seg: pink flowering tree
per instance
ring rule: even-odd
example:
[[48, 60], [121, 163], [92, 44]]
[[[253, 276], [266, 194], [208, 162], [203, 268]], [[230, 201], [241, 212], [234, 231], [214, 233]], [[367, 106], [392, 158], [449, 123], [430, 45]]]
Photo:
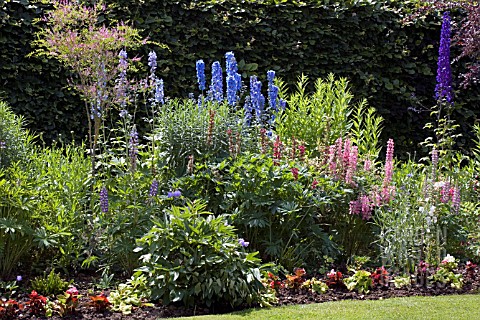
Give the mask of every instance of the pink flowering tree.
[[56, 58], [74, 72], [70, 80], [70, 86], [80, 93], [85, 103], [85, 110], [88, 118], [90, 151], [92, 158], [92, 171], [94, 167], [94, 161], [98, 140], [103, 122], [108, 115], [110, 108], [118, 102], [119, 96], [113, 80], [122, 70], [122, 65], [118, 63], [118, 56], [121, 49], [138, 47], [142, 44], [137, 30], [127, 25], [121, 23], [108, 27], [99, 23], [99, 17], [106, 7], [100, 2], [92, 7], [86, 7], [77, 2], [53, 0], [53, 9], [45, 15], [43, 19], [36, 22], [44, 27], [38, 34], [38, 40], [34, 43], [38, 49], [32, 54]]

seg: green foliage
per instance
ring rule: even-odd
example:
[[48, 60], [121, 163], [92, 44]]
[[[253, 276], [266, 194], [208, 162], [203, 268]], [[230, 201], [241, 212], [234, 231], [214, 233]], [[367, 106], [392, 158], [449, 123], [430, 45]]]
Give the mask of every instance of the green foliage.
[[289, 107], [279, 113], [278, 117], [280, 121], [276, 122], [276, 132], [283, 139], [295, 138], [303, 141], [310, 150], [314, 150], [317, 145], [326, 146], [334, 143], [337, 138], [344, 137], [350, 128], [348, 118], [352, 108], [351, 104], [353, 97], [349, 92], [347, 88], [347, 81], [344, 77], [336, 81], [333, 74], [329, 74], [327, 80], [317, 79], [315, 83], [315, 89], [312, 95], [307, 93], [307, 84], [308, 78], [302, 75], [297, 83], [295, 93], [291, 94], [287, 100]]
[[146, 302], [149, 298], [151, 293], [149, 287], [147, 283], [147, 278], [143, 275], [134, 275], [125, 283], [120, 284], [116, 289], [111, 291], [109, 296], [109, 300], [111, 304], [111, 309], [114, 311], [121, 312], [126, 315], [131, 314], [133, 307], [149, 306], [150, 304]]
[[13, 162], [25, 159], [28, 153], [28, 151], [32, 146], [33, 137], [25, 129], [25, 121], [24, 117], [15, 115], [11, 110], [11, 108], [4, 102], [0, 101], [0, 168], [9, 166]]
[[255, 257], [257, 253], [247, 253], [239, 243], [233, 226], [228, 225], [223, 217], [214, 217], [211, 213], [204, 211], [205, 205], [199, 202], [187, 203], [186, 207], [173, 207], [165, 212], [165, 218], [155, 220], [155, 224], [149, 232], [138, 241], [139, 247], [135, 250], [142, 253], [141, 260], [142, 267], [138, 269], [146, 276], [151, 289], [151, 300], [157, 300], [161, 299], [163, 304], [169, 304], [173, 302], [181, 302], [188, 306], [205, 304], [207, 305], [227, 303], [233, 306], [258, 302], [263, 285], [260, 280], [259, 259]]
[[[92, 218], [88, 210], [90, 190], [92, 183], [90, 175], [90, 162], [84, 151], [84, 146], [77, 147], [70, 144], [51, 147], [52, 148], [36, 148], [30, 160], [31, 169], [34, 173], [42, 195], [35, 207], [36, 214], [39, 226], [34, 239], [34, 243], [40, 249], [36, 253], [34, 261], [36, 267], [43, 268], [47, 265], [53, 265], [62, 269], [67, 273], [79, 268], [85, 258], [91, 231], [89, 224]], [[46, 255], [50, 259], [45, 259]]]
[[[98, 163], [101, 168], [99, 176], [103, 177], [103, 181], [97, 180], [94, 193], [91, 198], [93, 202], [92, 234], [89, 238], [89, 244], [90, 264], [110, 267], [111, 271], [131, 275], [134, 269], [138, 267], [138, 254], [133, 251], [136, 239], [144, 235], [153, 225], [151, 219], [157, 216], [168, 200], [161, 194], [165, 192], [166, 184], [161, 175], [152, 178], [150, 161], [139, 156], [135, 170], [131, 168], [130, 160], [125, 154], [125, 149], [110, 148], [107, 156], [103, 157]], [[99, 194], [104, 185], [108, 191], [108, 212], [101, 212]], [[159, 180], [158, 192], [160, 196], [150, 195], [149, 192], [153, 179]], [[143, 150], [143, 145], [138, 147]]]
[[18, 285], [16, 281], [0, 281], [0, 298], [4, 298], [9, 299], [16, 293], [19, 286]]
[[[323, 78], [330, 73], [349, 78], [352, 94], [360, 100], [365, 98], [385, 119], [384, 137], [396, 137], [397, 151], [413, 150], [427, 135], [421, 131], [428, 115], [407, 110], [410, 105], [418, 109], [417, 101], [424, 105], [433, 105], [434, 74], [440, 21], [437, 17], [428, 17], [404, 24], [403, 20], [415, 5], [404, 0], [386, 3], [375, 1], [342, 2], [334, 5], [325, 1], [307, 2], [287, 1], [277, 6], [269, 1], [197, 1], [193, 3], [184, 0], [173, 2], [115, 0], [101, 17], [107, 24], [118, 21], [130, 21], [154, 42], [166, 44], [168, 48], [151, 44], [138, 55], [147, 56], [149, 49], [155, 49], [160, 57], [158, 70], [165, 81], [167, 96], [184, 97], [195, 90], [195, 61], [200, 58], [210, 62], [221, 59], [225, 52], [233, 50], [239, 58], [239, 67], [244, 79], [253, 73], [263, 75], [271, 68], [290, 85], [303, 73], [312, 79]], [[46, 9], [51, 9], [52, 4], [38, 1], [7, 1], [0, 14], [0, 79], [4, 96], [16, 112], [25, 116], [30, 123], [29, 127], [43, 133], [46, 140], [58, 139], [59, 132], [68, 137], [73, 130], [82, 139], [86, 133], [85, 111], [80, 106], [80, 99], [71, 91], [63, 90], [70, 75], [56, 60], [44, 58], [25, 58], [33, 50], [31, 44], [41, 25], [33, 25], [32, 20], [43, 17]], [[478, 86], [473, 86], [456, 97], [458, 109], [453, 115], [459, 123], [466, 123], [477, 115], [479, 101]], [[469, 146], [469, 126], [463, 126], [459, 145]], [[466, 60], [452, 65], [454, 74], [464, 72]], [[457, 54], [454, 46], [452, 53]]]
[[33, 182], [32, 176], [34, 173], [25, 168], [21, 167], [18, 163], [14, 163], [6, 170], [0, 170], [0, 277], [8, 276], [16, 267], [21, 258], [25, 256], [32, 245], [35, 231], [36, 220], [33, 214], [34, 205], [39, 194], [38, 190]]
[[[378, 238], [377, 242], [380, 248], [382, 265], [387, 265], [404, 272], [413, 272], [415, 266], [421, 260], [436, 259], [437, 251], [431, 247], [441, 244], [436, 241], [436, 230], [433, 225], [441, 221], [434, 220], [437, 216], [436, 209], [438, 205], [435, 199], [425, 190], [433, 185], [433, 181], [428, 181], [426, 176], [430, 173], [432, 167], [416, 164], [412, 160], [394, 168], [393, 182], [396, 187], [396, 194], [393, 200], [388, 204], [377, 208], [373, 219], [379, 228]], [[426, 252], [425, 246], [430, 248], [430, 254]]]
[[475, 145], [473, 149], [472, 147], [472, 151], [475, 157], [476, 162], [479, 163], [480, 163], [480, 125], [476, 124], [473, 127], [473, 128], [475, 135]]
[[43, 276], [39, 276], [33, 279], [30, 284], [33, 290], [34, 290], [41, 294], [46, 295], [53, 296], [65, 292], [68, 288], [73, 282], [73, 280], [69, 281], [64, 280], [61, 276], [62, 275], [55, 273], [53, 269], [48, 275], [44, 272]]
[[[0, 274], [4, 276], [10, 273], [22, 259], [30, 255], [43, 260], [42, 263], [48, 265], [52, 263], [65, 268], [75, 267], [84, 249], [82, 239], [89, 231], [85, 229], [86, 209], [89, 182], [88, 175], [88, 160], [85, 160], [82, 149], [70, 146], [64, 148], [48, 149], [35, 148], [19, 162], [13, 163], [4, 170], [0, 170], [0, 241]], [[38, 259], [33, 259], [28, 263], [37, 266]], [[47, 255], [51, 260], [45, 259]]]
[[344, 282], [348, 290], [353, 291], [353, 290], [357, 290], [359, 294], [363, 293], [368, 294], [369, 290], [372, 286], [372, 284], [371, 273], [367, 271], [363, 270], [358, 270], [350, 277], [344, 279]]
[[50, 142], [61, 139], [60, 134], [67, 138], [73, 131], [77, 136], [78, 140], [83, 138], [86, 133], [85, 124], [82, 120], [86, 118], [79, 107], [81, 100], [71, 91], [65, 90], [70, 72], [62, 67], [60, 63], [55, 60], [42, 58], [29, 58], [25, 57], [33, 50], [31, 44], [35, 38], [34, 33], [38, 31], [38, 26], [33, 24], [33, 20], [42, 17], [52, 4], [43, 1], [6, 1], [0, 11], [0, 38], [0, 59], [2, 63], [0, 67], [0, 81], [3, 85], [0, 89], [0, 97], [11, 105], [13, 111], [24, 116], [28, 126], [31, 130], [40, 134], [46, 142]]
[[433, 275], [429, 276], [428, 279], [433, 281], [444, 285], [446, 284], [450, 284], [452, 288], [461, 289], [463, 285], [463, 275], [458, 273], [454, 272], [458, 265], [458, 264], [453, 256], [447, 255], [442, 262]]
[[350, 123], [350, 128], [349, 132], [352, 143], [358, 147], [358, 152], [369, 160], [374, 160], [378, 157], [382, 147], [380, 138], [383, 128], [382, 124], [383, 122], [383, 118], [377, 114], [374, 108], [368, 108], [365, 103], [360, 103], [350, 115], [351, 116]]
[[327, 292], [329, 288], [328, 285], [321, 280], [317, 279], [314, 276], [313, 278], [306, 280], [302, 285], [303, 288], [307, 288], [313, 292], [317, 293], [318, 294], [323, 294]]
[[412, 283], [412, 280], [410, 275], [405, 275], [405, 274], [401, 276], [397, 276], [391, 281], [393, 282], [395, 287], [397, 288], [410, 287]]
[[[290, 270], [304, 261], [313, 261], [326, 254], [334, 254], [335, 250], [330, 239], [320, 226], [319, 214], [327, 212], [330, 204], [334, 203], [342, 197], [343, 192], [336, 183], [325, 177], [317, 177], [318, 186], [315, 190], [311, 188], [313, 174], [308, 166], [300, 161], [296, 162], [283, 161], [276, 165], [274, 160], [268, 155], [246, 153], [233, 161], [225, 174], [229, 176], [222, 181], [225, 194], [223, 209], [232, 213], [230, 219], [244, 237], [250, 241], [255, 249], [261, 251], [262, 257], [277, 261], [286, 268]], [[299, 172], [297, 180], [292, 173], [292, 168], [297, 168]]]
[[[218, 161], [229, 156], [229, 138], [226, 130], [231, 129], [234, 134], [241, 133], [241, 121], [243, 117], [241, 113], [233, 111], [226, 103], [204, 102], [204, 106], [198, 107], [197, 102], [190, 99], [168, 101], [157, 113], [153, 121], [155, 129], [151, 138], [155, 147], [156, 158], [161, 160], [160, 167], [165, 165], [179, 176], [185, 174], [190, 155], [196, 160], [211, 158]], [[241, 148], [245, 149], [249, 145], [238, 141]], [[210, 120], [213, 115], [213, 124], [210, 124]], [[211, 127], [211, 133], [209, 134], [209, 127]], [[209, 135], [211, 140], [208, 144]]]

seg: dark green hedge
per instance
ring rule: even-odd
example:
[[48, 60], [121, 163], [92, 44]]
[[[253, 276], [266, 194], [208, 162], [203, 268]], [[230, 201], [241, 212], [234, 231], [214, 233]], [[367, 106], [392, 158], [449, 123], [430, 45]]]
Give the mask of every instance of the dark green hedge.
[[[258, 74], [264, 78], [267, 70], [272, 69], [289, 84], [295, 83], [298, 76], [304, 72], [312, 79], [325, 76], [330, 72], [349, 78], [355, 98], [365, 98], [387, 119], [383, 138], [394, 137], [399, 152], [412, 151], [424, 137], [423, 125], [427, 120], [428, 112], [415, 113], [412, 108], [421, 109], [420, 103], [427, 107], [433, 105], [440, 18], [434, 15], [425, 21], [402, 25], [403, 11], [394, 4], [387, 5], [380, 1], [353, 5], [325, 5], [321, 3], [305, 5], [289, 2], [274, 4], [232, 0], [209, 3], [200, 1], [116, 0], [106, 20], [128, 20], [152, 40], [168, 45], [168, 49], [147, 47], [140, 55], [146, 56], [149, 49], [155, 49], [159, 58], [158, 74], [165, 80], [166, 95], [174, 97], [196, 93], [195, 60], [202, 58], [208, 65], [217, 59], [223, 61], [225, 52], [234, 51], [238, 61], [243, 60], [247, 63], [243, 68], [244, 75]], [[71, 129], [82, 133], [83, 105], [79, 99], [63, 88], [66, 84], [66, 73], [55, 61], [40, 61], [23, 57], [31, 50], [29, 43], [33, 36], [32, 18], [39, 15], [42, 8], [25, 1], [7, 2], [6, 9], [10, 16], [0, 31], [0, 60], [0, 79], [9, 101], [15, 110], [33, 120], [32, 128], [46, 133], [51, 140], [60, 132], [68, 133]], [[475, 114], [479, 115], [479, 86], [459, 93], [456, 100], [460, 110], [455, 115], [462, 125], [465, 136]], [[462, 72], [462, 64], [454, 64], [454, 73]]]
[[59, 134], [70, 137], [72, 131], [79, 135], [85, 135], [83, 111], [84, 106], [80, 99], [67, 89], [67, 78], [68, 72], [57, 61], [25, 57], [32, 51], [30, 43], [34, 38], [34, 33], [37, 29], [32, 24], [32, 20], [43, 16], [44, 5], [32, 3], [26, 0], [11, 0], [2, 4], [0, 0], [0, 55], [0, 98], [8, 102], [14, 111], [25, 116], [29, 124], [29, 128], [44, 136], [45, 140], [50, 143], [52, 139], [57, 139]]

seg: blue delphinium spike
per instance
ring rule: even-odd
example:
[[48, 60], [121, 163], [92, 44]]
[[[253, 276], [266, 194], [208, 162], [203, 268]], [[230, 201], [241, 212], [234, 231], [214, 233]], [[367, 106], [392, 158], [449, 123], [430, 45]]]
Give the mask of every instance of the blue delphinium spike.
[[437, 82], [435, 89], [435, 96], [437, 100], [445, 99], [448, 103], [453, 103], [452, 75], [450, 63], [450, 39], [451, 33], [450, 24], [450, 20], [449, 11], [443, 13], [443, 20], [442, 25], [439, 52], [438, 64], [436, 80]]
[[209, 95], [214, 100], [221, 102], [223, 101], [223, 82], [222, 69], [220, 63], [217, 61], [212, 64], [212, 78]]
[[205, 90], [206, 81], [205, 78], [205, 65], [203, 60], [199, 60], [196, 62], [197, 80], [198, 84], [201, 91]]

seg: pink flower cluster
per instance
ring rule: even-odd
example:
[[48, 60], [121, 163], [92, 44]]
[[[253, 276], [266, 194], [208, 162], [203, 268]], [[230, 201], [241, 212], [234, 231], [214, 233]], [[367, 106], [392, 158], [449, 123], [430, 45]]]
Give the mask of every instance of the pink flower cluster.
[[387, 148], [385, 166], [385, 175], [383, 183], [383, 188], [387, 187], [390, 183], [392, 179], [393, 173], [393, 160], [394, 144], [393, 139], [389, 139], [387, 143]]
[[227, 133], [229, 146], [229, 152], [230, 156], [235, 157], [240, 153], [241, 147], [241, 141], [240, 132], [237, 132], [235, 135], [235, 140], [234, 142], [233, 131], [230, 129], [231, 128], [227, 129]]
[[275, 165], [279, 165], [282, 154], [281, 153], [283, 145], [281, 141], [279, 136], [277, 136], [273, 147], [273, 155], [274, 163]]
[[444, 181], [446, 182], [438, 182], [433, 186], [437, 189], [440, 189], [440, 193], [439, 198], [442, 203], [446, 203], [451, 202], [452, 204], [452, 208], [456, 214], [457, 214], [460, 207], [461, 198], [460, 191], [461, 190], [457, 187], [452, 187], [449, 181]]
[[350, 208], [349, 213], [352, 214], [361, 215], [363, 220], [367, 220], [371, 218], [371, 213], [373, 208], [373, 204], [368, 196], [364, 195], [362, 195], [358, 200], [352, 201], [350, 203]]
[[342, 140], [342, 138], [337, 138], [335, 145], [331, 145], [328, 150], [328, 160], [329, 170], [332, 175], [338, 179], [344, 179], [347, 184], [355, 185], [353, 177], [357, 169], [358, 155], [358, 146], [352, 146], [350, 139]]
[[[375, 187], [371, 190], [369, 195], [363, 194], [356, 200], [350, 202], [349, 207], [349, 214], [362, 215], [362, 219], [367, 220], [371, 218], [373, 208], [389, 202], [395, 195], [395, 186], [391, 185], [393, 174], [393, 163], [394, 143], [392, 139], [389, 139], [387, 143], [387, 149], [384, 173], [385, 174], [382, 186], [380, 191]], [[356, 151], [350, 151], [349, 163], [358, 161]], [[370, 170], [371, 162], [367, 160], [364, 164], [364, 168], [366, 171]], [[345, 180], [348, 181], [351, 179], [349, 169], [347, 169]], [[356, 147], [351, 147], [352, 149]]]
[[261, 153], [264, 154], [266, 153], [268, 145], [268, 141], [266, 135], [266, 130], [265, 128], [261, 128], [260, 130], [261, 144]]
[[291, 160], [295, 160], [298, 158], [298, 160], [303, 161], [304, 159], [306, 149], [304, 145], [302, 144], [298, 144], [298, 141], [294, 138], [296, 137], [292, 137], [292, 145], [290, 154], [290, 158]]
[[434, 147], [432, 150], [431, 154], [432, 168], [432, 180], [435, 180], [436, 178], [436, 170], [439, 158], [439, 154], [437, 149]]
[[298, 168], [294, 167], [292, 168], [291, 169], [291, 170], [293, 177], [295, 181], [298, 180], [299, 172]]

